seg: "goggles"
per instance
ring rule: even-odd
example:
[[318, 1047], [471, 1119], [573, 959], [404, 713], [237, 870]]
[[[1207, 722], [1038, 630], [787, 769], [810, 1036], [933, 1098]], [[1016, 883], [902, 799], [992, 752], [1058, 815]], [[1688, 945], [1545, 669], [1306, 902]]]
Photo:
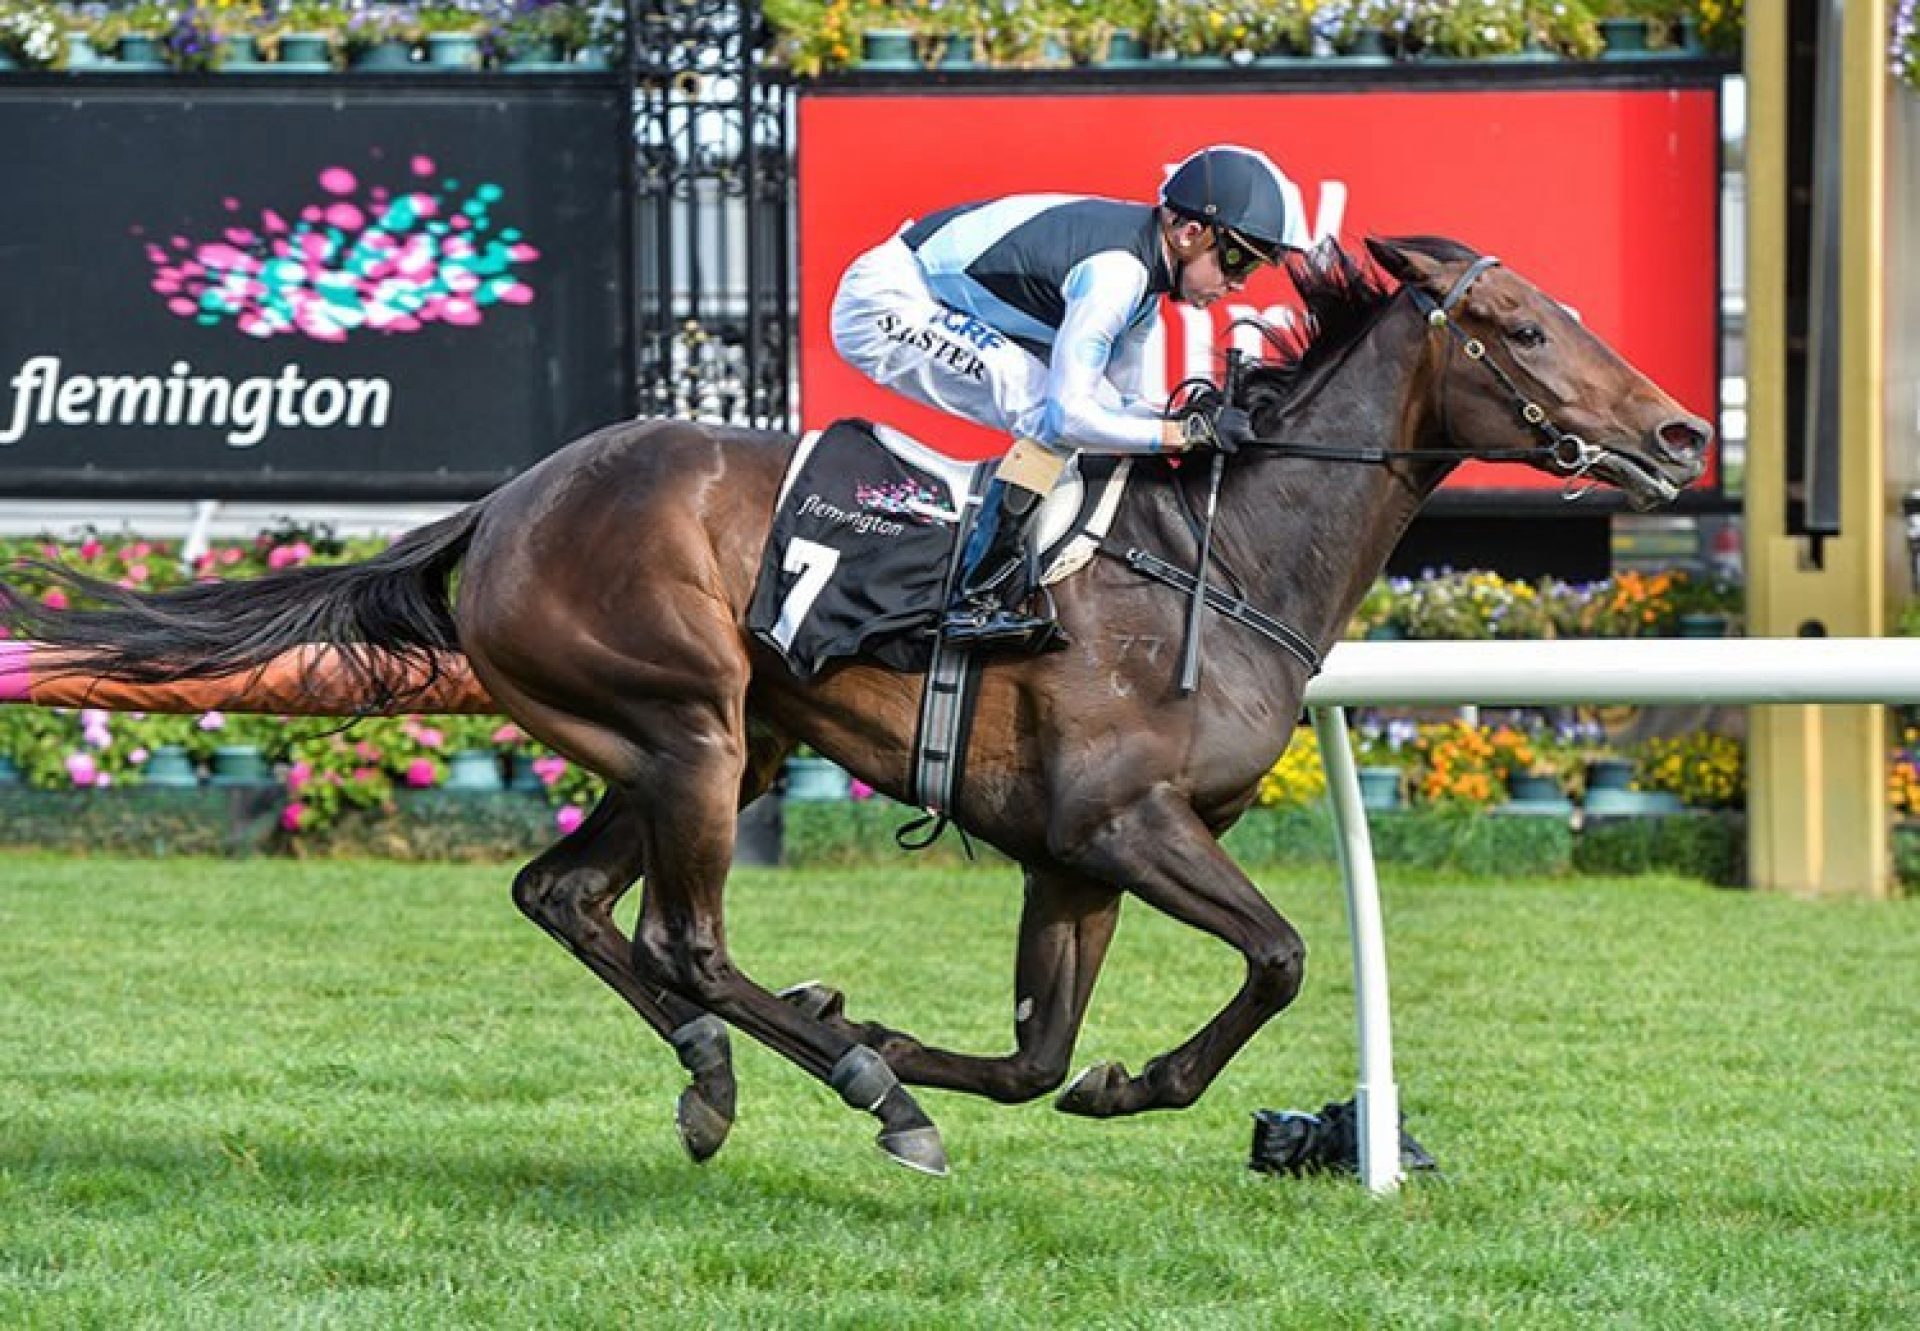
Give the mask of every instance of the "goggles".
[[1212, 229], [1218, 261], [1223, 274], [1230, 281], [1242, 281], [1263, 264], [1277, 263], [1279, 256], [1278, 247], [1270, 248], [1263, 246], [1224, 226], [1214, 225]]

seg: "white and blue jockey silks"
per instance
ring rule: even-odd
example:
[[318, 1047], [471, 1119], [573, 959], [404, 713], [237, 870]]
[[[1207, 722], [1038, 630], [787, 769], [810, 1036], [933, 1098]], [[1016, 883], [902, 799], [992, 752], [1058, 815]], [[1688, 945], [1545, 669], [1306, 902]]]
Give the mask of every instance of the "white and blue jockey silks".
[[1162, 445], [1161, 405], [1140, 399], [1146, 343], [1174, 279], [1163, 254], [1155, 208], [1147, 205], [1068, 195], [1024, 195], [952, 208], [911, 224], [854, 263], [843, 278], [831, 312], [834, 343], [844, 359], [877, 382], [931, 406], [1036, 442], [1056, 452], [1150, 452]]

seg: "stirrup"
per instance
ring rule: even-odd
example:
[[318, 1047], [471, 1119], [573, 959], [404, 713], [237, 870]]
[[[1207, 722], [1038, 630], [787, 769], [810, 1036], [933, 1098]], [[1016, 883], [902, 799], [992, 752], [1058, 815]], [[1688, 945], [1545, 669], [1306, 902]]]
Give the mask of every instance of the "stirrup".
[[1015, 648], [1033, 653], [1063, 649], [1071, 643], [1056, 621], [1048, 617], [1022, 614], [1002, 607], [983, 613], [975, 608], [963, 606], [950, 611], [942, 622], [940, 636], [949, 645], [960, 648]]

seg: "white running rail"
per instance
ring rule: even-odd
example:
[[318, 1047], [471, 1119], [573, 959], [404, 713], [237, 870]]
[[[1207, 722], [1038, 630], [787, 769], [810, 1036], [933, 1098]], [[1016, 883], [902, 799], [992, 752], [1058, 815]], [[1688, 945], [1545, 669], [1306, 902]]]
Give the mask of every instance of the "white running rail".
[[1359, 705], [1763, 704], [1920, 703], [1920, 639], [1750, 639], [1466, 642], [1350, 642], [1339, 644], [1305, 694], [1318, 735], [1338, 832], [1354, 960], [1360, 1070], [1357, 1097], [1361, 1180], [1374, 1193], [1393, 1192], [1402, 1180], [1385, 945], [1375, 865], [1343, 708]]

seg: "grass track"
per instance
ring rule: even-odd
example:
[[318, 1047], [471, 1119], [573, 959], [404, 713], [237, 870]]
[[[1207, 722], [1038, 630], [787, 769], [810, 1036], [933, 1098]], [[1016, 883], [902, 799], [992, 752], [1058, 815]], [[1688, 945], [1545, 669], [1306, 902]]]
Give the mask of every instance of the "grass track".
[[[1810, 903], [1667, 882], [1385, 886], [1401, 1084], [1413, 1127], [1448, 1171], [1381, 1202], [1344, 1180], [1276, 1181], [1244, 1170], [1252, 1109], [1345, 1098], [1353, 1083], [1352, 983], [1333, 881], [1268, 880], [1269, 893], [1304, 931], [1312, 954], [1306, 993], [1190, 1112], [1108, 1124], [926, 1092], [957, 1172], [942, 1184], [891, 1167], [871, 1145], [872, 1123], [758, 1048], [737, 1041], [743, 1116], [725, 1152], [703, 1169], [684, 1160], [670, 1126], [681, 1076], [670, 1055], [606, 990], [513, 912], [505, 868], [0, 859], [0, 1327], [1563, 1327], [1920, 1326], [1920, 904]], [[1017, 889], [1010, 874], [907, 872], [738, 874], [731, 899], [735, 952], [774, 986], [818, 976], [848, 989], [851, 1009], [963, 1048], [1005, 1044]], [[1130, 904], [1077, 1060], [1143, 1060], [1183, 1038], [1232, 990], [1238, 970], [1226, 952]]]

